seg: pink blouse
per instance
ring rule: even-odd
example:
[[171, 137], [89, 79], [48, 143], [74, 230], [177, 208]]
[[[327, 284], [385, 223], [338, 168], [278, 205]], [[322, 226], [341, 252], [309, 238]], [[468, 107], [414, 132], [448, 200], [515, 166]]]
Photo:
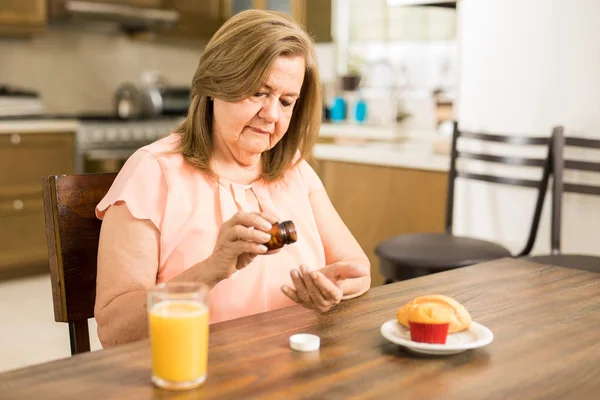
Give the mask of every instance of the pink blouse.
[[295, 304], [281, 292], [280, 287], [284, 284], [292, 286], [290, 271], [304, 264], [311, 270], [325, 267], [325, 254], [309, 199], [309, 193], [324, 187], [314, 171], [305, 160], [287, 172], [282, 180], [275, 183], [258, 181], [249, 185], [241, 185], [220, 179], [217, 183], [202, 172], [187, 164], [181, 154], [172, 152], [179, 140], [179, 134], [172, 134], [167, 137], [142, 148], [135, 152], [120, 171], [109, 191], [96, 208], [96, 216], [101, 220], [109, 206], [122, 200], [135, 218], [151, 221], [160, 233], [159, 267], [156, 282], [160, 283], [170, 279], [209, 256], [214, 248], [220, 225], [239, 211], [250, 211], [246, 203], [246, 191], [252, 191], [262, 211], [272, 213], [279, 221], [292, 220], [297, 227], [298, 241], [275, 254], [257, 256], [250, 265], [217, 284], [211, 291], [209, 298], [210, 319], [213, 323], [285, 307]]

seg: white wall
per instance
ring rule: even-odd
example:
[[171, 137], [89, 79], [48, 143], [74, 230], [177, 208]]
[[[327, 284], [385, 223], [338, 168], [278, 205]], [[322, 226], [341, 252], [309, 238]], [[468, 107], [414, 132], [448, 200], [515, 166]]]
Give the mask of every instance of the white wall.
[[[458, 119], [463, 129], [520, 134], [548, 135], [554, 125], [565, 125], [567, 135], [600, 137], [600, 0], [461, 0], [459, 8], [459, 82]], [[516, 252], [524, 244], [535, 196], [530, 190], [501, 187], [489, 190], [485, 184], [460, 182], [458, 186], [455, 226], [457, 233], [474, 235], [500, 241]], [[600, 199], [589, 196], [566, 194], [563, 215], [563, 251], [600, 254]], [[549, 250], [549, 214], [546, 208], [545, 218], [534, 252], [539, 253]], [[586, 178], [600, 184], [600, 176], [578, 172], [567, 175], [567, 179], [576, 182]], [[600, 160], [600, 151], [582, 151], [586, 158]], [[530, 171], [519, 171], [526, 175]]]

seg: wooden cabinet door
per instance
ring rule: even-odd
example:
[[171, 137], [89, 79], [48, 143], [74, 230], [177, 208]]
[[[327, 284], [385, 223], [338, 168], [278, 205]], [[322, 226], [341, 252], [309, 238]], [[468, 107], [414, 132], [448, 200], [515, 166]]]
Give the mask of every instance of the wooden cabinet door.
[[287, 13], [293, 16], [296, 21], [303, 25], [316, 42], [332, 42], [331, 30], [332, 8], [332, 0], [255, 0], [259, 8]]
[[163, 0], [163, 8], [170, 9], [174, 9], [180, 13], [180, 17], [175, 27], [171, 29], [161, 31], [160, 36], [167, 38], [177, 38], [194, 40], [198, 40], [204, 42], [208, 41], [224, 22], [223, 11], [223, 0], [204, 0], [200, 1], [194, 0]]
[[284, 12], [293, 16], [296, 21], [303, 25], [315, 40], [317, 42], [332, 42], [331, 28], [332, 10], [332, 0], [223, 0], [224, 8], [224, 13], [227, 18], [244, 10], [253, 8], [270, 10]]
[[303, 0], [304, 6], [304, 24], [306, 29], [316, 41], [318, 43], [332, 42], [333, 40], [331, 31], [332, 23], [332, 0]]
[[224, 2], [226, 10], [227, 17], [232, 16], [242, 11], [255, 8], [260, 8], [258, 2], [255, 0], [225, 0]]
[[46, 241], [43, 202], [40, 194], [36, 196], [16, 196], [12, 198], [6, 198], [0, 197], [0, 276], [10, 270], [14, 271], [26, 267], [38, 264], [46, 264], [48, 260], [48, 255]]
[[269, 10], [282, 12], [287, 13], [292, 15], [294, 11], [293, 6], [294, 0], [264, 0], [265, 5], [265, 9]]
[[41, 194], [40, 177], [46, 175], [65, 174], [73, 171], [74, 159], [74, 133], [6, 133], [0, 135], [0, 197], [17, 195], [22, 193], [35, 194]]
[[45, 27], [46, 19], [46, 0], [0, 0], [0, 35], [13, 36], [27, 36], [41, 31]]
[[295, 20], [299, 23], [305, 26], [306, 20], [306, 0], [262, 0], [262, 4], [264, 9], [275, 11], [283, 12], [292, 15]]
[[45, 175], [55, 175], [72, 173], [74, 169], [74, 132], [62, 133], [0, 133], [0, 276], [13, 273], [20, 274], [18, 271], [34, 265], [41, 266], [45, 265], [48, 259], [41, 185], [41, 177]]
[[163, 4], [164, 0], [84, 0], [89, 2], [104, 3], [109, 3], [122, 5], [126, 5], [138, 7], [153, 8], [161, 8]]
[[228, 18], [242, 11], [250, 9], [259, 9], [277, 11], [287, 13], [291, 15], [299, 22], [303, 22], [303, 18], [304, 0], [223, 0], [224, 8], [224, 15]]

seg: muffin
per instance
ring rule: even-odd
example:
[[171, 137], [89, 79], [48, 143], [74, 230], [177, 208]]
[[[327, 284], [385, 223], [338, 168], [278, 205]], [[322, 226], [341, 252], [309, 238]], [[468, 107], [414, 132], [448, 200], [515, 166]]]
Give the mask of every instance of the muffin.
[[459, 303], [455, 300], [449, 297], [441, 295], [431, 295], [418, 297], [401, 307], [396, 314], [397, 322], [410, 329], [412, 341], [430, 343], [438, 343], [445, 344], [448, 334], [462, 331], [468, 329], [472, 321], [471, 317], [467, 310]]
[[446, 308], [438, 304], [430, 303], [429, 304], [415, 305], [409, 308], [407, 315], [408, 322], [410, 329], [411, 340], [418, 342], [440, 344], [446, 343], [452, 312]]

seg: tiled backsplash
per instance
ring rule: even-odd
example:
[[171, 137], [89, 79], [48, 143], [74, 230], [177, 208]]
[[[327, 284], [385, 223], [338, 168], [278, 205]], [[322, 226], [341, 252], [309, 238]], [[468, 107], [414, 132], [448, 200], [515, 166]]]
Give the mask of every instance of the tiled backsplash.
[[[85, 31], [53, 27], [40, 36], [30, 40], [20, 40], [0, 39], [0, 83], [29, 88], [40, 92], [47, 113], [112, 112], [114, 107], [113, 95], [120, 84], [127, 81], [139, 83], [141, 73], [146, 70], [157, 70], [173, 85], [186, 85], [190, 84], [202, 51], [202, 47], [181, 46], [148, 42], [134, 41], [123, 34]], [[335, 72], [335, 46], [331, 44], [318, 44], [317, 51], [323, 79], [333, 79]]]
[[114, 106], [113, 95], [120, 83], [127, 81], [138, 82], [141, 72], [145, 70], [159, 70], [172, 84], [189, 84], [196, 68], [201, 48], [169, 46], [160, 44], [134, 41], [121, 34], [74, 31], [67, 28], [52, 28], [39, 37], [29, 40], [18, 40], [0, 39], [0, 83], [30, 88], [40, 92], [48, 113], [74, 113], [88, 111], [110, 112]]

